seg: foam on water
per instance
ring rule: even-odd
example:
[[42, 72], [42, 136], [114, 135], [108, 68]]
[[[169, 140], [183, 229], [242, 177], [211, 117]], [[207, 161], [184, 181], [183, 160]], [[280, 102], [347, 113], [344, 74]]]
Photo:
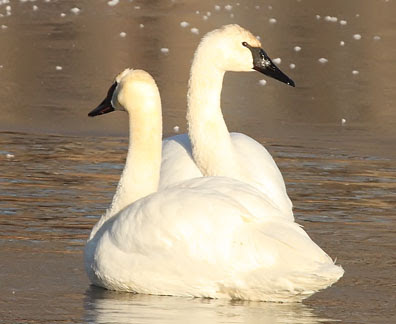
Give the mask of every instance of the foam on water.
[[70, 11], [75, 14], [79, 14], [81, 10], [82, 9], [77, 8], [79, 7], [73, 7], [75, 8], [71, 8]]

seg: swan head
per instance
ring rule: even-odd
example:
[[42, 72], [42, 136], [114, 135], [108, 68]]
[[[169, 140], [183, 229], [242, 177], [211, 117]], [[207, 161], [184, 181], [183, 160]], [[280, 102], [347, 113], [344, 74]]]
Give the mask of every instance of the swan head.
[[204, 60], [210, 59], [216, 67], [224, 71], [251, 71], [255, 70], [275, 79], [294, 87], [294, 82], [275, 65], [267, 54], [262, 48], [260, 42], [252, 33], [238, 25], [234, 24], [230, 25], [226, 25], [205, 35], [200, 44], [196, 53], [196, 60], [200, 57]]
[[[119, 74], [116, 77], [114, 82], [109, 89], [105, 98], [98, 106], [87, 115], [92, 117], [105, 114], [116, 110], [123, 111], [127, 111], [131, 113], [135, 110], [141, 110], [142, 108], [147, 109], [158, 107], [159, 98], [158, 89], [154, 80], [148, 73], [142, 70], [135, 70], [127, 68]], [[144, 104], [138, 104], [144, 102]]]

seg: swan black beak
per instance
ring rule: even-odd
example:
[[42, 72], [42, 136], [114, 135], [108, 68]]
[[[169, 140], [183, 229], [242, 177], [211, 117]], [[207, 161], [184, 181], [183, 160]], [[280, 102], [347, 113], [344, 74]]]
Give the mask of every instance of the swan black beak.
[[115, 82], [109, 89], [106, 98], [94, 109], [90, 112], [89, 112], [88, 116], [93, 117], [98, 115], [102, 115], [113, 111], [115, 110], [111, 103], [112, 98], [115, 90], [117, 86], [117, 82]]
[[249, 48], [252, 54], [253, 58], [253, 69], [275, 79], [282, 82], [287, 84], [293, 87], [295, 87], [294, 81], [281, 71], [272, 61], [269, 57], [264, 50], [258, 47], [252, 47], [247, 43], [243, 41], [243, 46]]

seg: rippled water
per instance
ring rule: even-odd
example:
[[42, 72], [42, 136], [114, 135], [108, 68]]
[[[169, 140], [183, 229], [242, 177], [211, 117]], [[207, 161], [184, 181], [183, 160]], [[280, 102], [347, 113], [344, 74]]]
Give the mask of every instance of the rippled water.
[[[122, 1], [113, 8], [105, 1], [14, 1], [0, 5], [0, 95], [2, 99], [0, 127], [0, 323], [318, 323], [336, 320], [347, 323], [396, 323], [396, 263], [396, 168], [394, 144], [396, 140], [396, 90], [394, 58], [396, 54], [396, 4], [394, 0], [350, 1], [298, 0], [237, 2], [231, 1]], [[86, 115], [103, 97], [114, 76], [126, 66], [147, 69], [158, 81], [164, 105], [164, 132], [169, 135], [176, 124], [185, 131], [185, 97], [189, 67], [194, 50], [202, 34], [223, 24], [239, 23], [261, 36], [269, 56], [283, 58], [280, 67], [297, 82], [295, 89], [267, 79], [264, 87], [257, 82], [264, 77], [256, 73], [230, 73], [226, 75], [222, 97], [225, 118], [231, 130], [247, 133], [263, 143], [273, 155], [283, 174], [294, 205], [296, 219], [316, 242], [345, 269], [345, 276], [332, 287], [311, 297], [302, 304], [275, 304], [135, 295], [111, 292], [91, 287], [84, 273], [82, 251], [92, 226], [109, 205], [122, 169], [127, 147], [125, 115], [115, 113], [89, 120]], [[82, 9], [77, 15], [69, 11], [76, 6]], [[181, 28], [180, 21], [190, 22], [189, 28]], [[327, 21], [326, 16], [337, 17], [337, 22]], [[199, 35], [190, 32], [191, 27], [199, 28]], [[322, 57], [329, 59], [325, 65], [317, 61]], [[361, 34], [362, 40], [353, 39], [354, 34]], [[164, 47], [169, 48], [168, 55], [159, 50]], [[297, 45], [303, 48], [299, 53], [293, 49]], [[269, 23], [269, 18], [276, 18], [276, 24]], [[224, 6], [233, 5], [229, 11]]]
[[[111, 200], [125, 156], [127, 143], [124, 138], [45, 136], [17, 133], [1, 133], [0, 195], [1, 279], [0, 296], [2, 321], [53, 323], [56, 319], [67, 322], [118, 323], [163, 323], [174, 322], [187, 323], [313, 323], [334, 319], [357, 323], [392, 322], [396, 301], [394, 292], [396, 283], [394, 275], [396, 238], [394, 194], [396, 190], [396, 166], [394, 161], [379, 158], [351, 156], [344, 152], [338, 152], [290, 143], [267, 141], [267, 146], [274, 155], [284, 174], [295, 209], [296, 218], [314, 240], [343, 266], [346, 272], [344, 278], [334, 286], [316, 295], [299, 305], [284, 305], [261, 303], [244, 303], [208, 300], [142, 296], [108, 292], [90, 287], [83, 269], [82, 249], [92, 226]], [[15, 157], [6, 157], [7, 152]]]

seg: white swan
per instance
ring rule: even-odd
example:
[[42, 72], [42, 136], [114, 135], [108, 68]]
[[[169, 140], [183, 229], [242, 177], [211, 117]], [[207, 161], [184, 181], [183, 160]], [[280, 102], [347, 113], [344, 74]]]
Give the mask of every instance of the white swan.
[[131, 135], [126, 165], [111, 207], [94, 228], [85, 248], [85, 264], [87, 273], [92, 283], [108, 289], [150, 294], [274, 301], [299, 301], [337, 281], [343, 274], [342, 268], [335, 265], [328, 255], [318, 247], [300, 227], [286, 215], [267, 197], [254, 187], [235, 179], [223, 177], [198, 177], [150, 194], [158, 184], [161, 155], [161, 109], [159, 95], [155, 82], [147, 73], [137, 70], [126, 70], [117, 77], [116, 82], [110, 89], [107, 97], [98, 108], [91, 112], [90, 117], [116, 109], [125, 110], [130, 114]]
[[272, 199], [279, 208], [288, 213], [292, 208], [292, 204], [287, 194], [283, 178], [272, 157], [264, 147], [253, 139], [241, 133], [229, 133], [221, 111], [220, 100], [223, 78], [226, 71], [251, 71], [256, 70], [290, 85], [294, 86], [294, 82], [278, 69], [261, 47], [261, 42], [248, 31], [237, 25], [226, 25], [207, 34], [200, 43], [195, 53], [189, 82], [187, 119], [189, 134], [176, 135], [165, 140], [163, 144], [163, 154], [160, 181], [160, 189], [180, 181], [199, 176], [225, 176], [235, 178], [253, 185]]

